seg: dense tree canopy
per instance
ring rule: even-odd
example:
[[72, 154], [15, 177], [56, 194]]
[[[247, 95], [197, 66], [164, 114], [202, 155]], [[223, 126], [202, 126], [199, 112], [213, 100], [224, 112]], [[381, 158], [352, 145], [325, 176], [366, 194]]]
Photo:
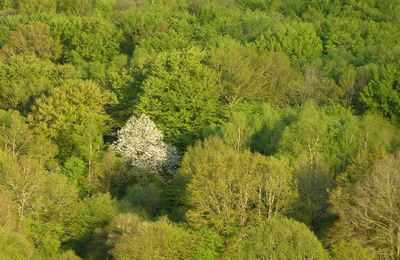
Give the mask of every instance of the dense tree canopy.
[[24, 112], [28, 111], [33, 99], [38, 97], [43, 93], [55, 87], [60, 85], [67, 80], [79, 77], [78, 73], [71, 65], [62, 65], [54, 64], [48, 61], [42, 60], [32, 56], [16, 55], [5, 59], [0, 65], [0, 88], [1, 92], [0, 96], [1, 104], [0, 108], [7, 109], [19, 109]]
[[291, 58], [293, 62], [314, 62], [312, 60], [321, 56], [322, 48], [322, 43], [315, 30], [311, 24], [300, 22], [291, 22], [289, 23], [283, 23], [274, 28], [269, 32], [257, 39], [256, 44], [259, 48], [266, 49], [273, 51], [279, 51], [284, 52]]
[[32, 111], [29, 116], [30, 123], [35, 126], [34, 131], [38, 133], [44, 133], [47, 137], [58, 145], [61, 157], [65, 158], [75, 153], [90, 162], [93, 160], [103, 141], [102, 134], [105, 130], [108, 117], [105, 113], [105, 106], [109, 101], [109, 94], [105, 91], [100, 89], [94, 82], [86, 81], [72, 81], [50, 91], [49, 96], [40, 96], [32, 107]]
[[[214, 259], [217, 253], [211, 249], [214, 245], [206, 240], [206, 237], [202, 237], [203, 234], [190, 232], [185, 229], [170, 223], [166, 220], [162, 219], [152, 223], [147, 223], [136, 216], [131, 214], [125, 214], [117, 217], [115, 222], [111, 224], [112, 243], [116, 245], [112, 252], [115, 259]], [[217, 243], [218, 239], [213, 243]], [[210, 235], [206, 233], [203, 235]]]
[[255, 48], [246, 47], [235, 41], [231, 40], [227, 40], [222, 46], [216, 49], [212, 57], [212, 62], [220, 74], [220, 80], [223, 87], [222, 97], [231, 105], [246, 101], [266, 101], [278, 105], [284, 105], [288, 94], [289, 85], [294, 83], [295, 80], [299, 78], [295, 70], [291, 67], [289, 58], [282, 53], [274, 52], [259, 53]]
[[228, 253], [232, 259], [236, 258], [243, 259], [323, 259], [328, 259], [328, 255], [321, 243], [309, 229], [304, 224], [296, 222], [297, 221], [282, 218], [284, 219], [271, 219], [248, 231], [243, 242], [233, 246], [232, 251], [228, 251]]
[[189, 210], [187, 218], [194, 226], [209, 226], [222, 233], [228, 233], [238, 227], [247, 226], [261, 218], [268, 218], [288, 212], [292, 202], [296, 199], [295, 182], [287, 162], [278, 160], [274, 158], [265, 158], [258, 154], [253, 154], [249, 151], [239, 152], [230, 147], [223, 144], [221, 140], [215, 139], [210, 139], [201, 144], [198, 144], [187, 152], [182, 164], [181, 173], [190, 179], [190, 183], [187, 188], [189, 205], [194, 209]]
[[47, 24], [39, 22], [32, 22], [34, 23], [19, 26], [15, 32], [11, 33], [9, 41], [2, 47], [3, 54], [7, 57], [18, 54], [33, 55], [43, 59], [56, 59], [61, 51], [61, 46], [59, 42], [54, 40], [51, 35], [50, 28]]
[[367, 247], [371, 247], [376, 249], [376, 254], [382, 257], [395, 258], [399, 256], [399, 229], [398, 224], [400, 215], [398, 206], [399, 202], [399, 195], [398, 191], [400, 166], [398, 157], [390, 156], [379, 161], [372, 167], [371, 172], [364, 172], [362, 176], [353, 189], [348, 191], [350, 194], [339, 201], [340, 212], [341, 220], [338, 224], [338, 228], [348, 228], [348, 231], [342, 235], [355, 234], [360, 241]]
[[144, 71], [147, 75], [143, 83], [143, 92], [140, 97], [136, 109], [140, 112], [148, 114], [160, 127], [166, 136], [166, 140], [176, 144], [184, 145], [192, 142], [194, 138], [198, 137], [203, 129], [208, 125], [217, 122], [221, 107], [218, 100], [220, 93], [216, 73], [204, 64], [205, 53], [197, 48], [193, 48], [185, 51], [176, 51], [169, 53], [160, 53], [155, 59]]
[[400, 2], [396, 0], [33, 0], [0, 0], [0, 259], [341, 259], [396, 259], [400, 257], [399, 155], [400, 149]]

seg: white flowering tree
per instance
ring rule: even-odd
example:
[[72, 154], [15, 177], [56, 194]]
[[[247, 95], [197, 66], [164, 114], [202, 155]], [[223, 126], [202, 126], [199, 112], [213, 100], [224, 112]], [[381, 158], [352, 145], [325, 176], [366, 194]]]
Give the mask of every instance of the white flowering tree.
[[135, 167], [161, 173], [162, 171], [171, 172], [178, 167], [180, 158], [175, 147], [164, 142], [163, 139], [163, 135], [160, 130], [158, 130], [155, 124], [147, 115], [144, 114], [139, 117], [132, 116], [121, 130], [118, 131], [118, 140], [113, 145], [113, 150], [125, 161]]

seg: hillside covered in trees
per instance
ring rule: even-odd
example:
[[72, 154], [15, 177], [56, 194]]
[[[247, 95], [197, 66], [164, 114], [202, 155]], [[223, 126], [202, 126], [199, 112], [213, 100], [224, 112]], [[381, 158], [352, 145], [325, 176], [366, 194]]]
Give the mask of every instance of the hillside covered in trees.
[[400, 2], [396, 0], [0, 0], [0, 259], [262, 259], [333, 259], [337, 260], [400, 259]]

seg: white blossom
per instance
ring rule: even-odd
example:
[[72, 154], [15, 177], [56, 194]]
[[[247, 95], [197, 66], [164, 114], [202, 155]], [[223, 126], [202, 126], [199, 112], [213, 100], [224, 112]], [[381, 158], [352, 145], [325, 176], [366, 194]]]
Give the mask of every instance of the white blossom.
[[112, 146], [114, 151], [126, 162], [138, 168], [159, 172], [171, 172], [177, 168], [179, 163], [180, 158], [175, 147], [164, 142], [162, 132], [158, 130], [155, 124], [148, 116], [143, 114], [139, 117], [132, 116], [123, 128], [118, 131], [118, 139]]

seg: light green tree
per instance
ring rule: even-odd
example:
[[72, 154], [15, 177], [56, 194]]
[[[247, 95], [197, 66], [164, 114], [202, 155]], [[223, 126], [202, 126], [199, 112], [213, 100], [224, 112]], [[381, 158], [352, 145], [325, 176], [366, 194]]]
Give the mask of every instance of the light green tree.
[[300, 75], [291, 67], [289, 58], [284, 53], [270, 52], [265, 52], [259, 53], [255, 48], [242, 46], [240, 43], [232, 40], [226, 40], [221, 43], [221, 46], [213, 52], [211, 60], [213, 64], [219, 73], [221, 84], [223, 88], [222, 96], [228, 104], [232, 105], [246, 101], [261, 101], [270, 103], [276, 105], [285, 105], [286, 101], [285, 93], [288, 85]]
[[0, 227], [7, 231], [15, 230], [17, 222], [17, 206], [8, 190], [4, 189], [5, 188], [0, 187]]
[[7, 232], [0, 228], [0, 258], [5, 259], [28, 259], [33, 258], [38, 256], [38, 255], [32, 243], [22, 235], [17, 233], [11, 233]]
[[336, 197], [335, 203], [336, 209], [340, 217], [333, 234], [337, 238], [356, 238], [363, 246], [368, 248], [379, 257], [384, 258], [392, 258], [394, 259], [400, 255], [400, 231], [399, 224], [400, 212], [399, 203], [400, 197], [398, 191], [400, 183], [400, 165], [398, 155], [387, 155], [382, 160], [377, 160], [372, 167], [365, 167], [366, 172], [361, 172], [355, 183], [346, 187], [338, 188], [335, 193]]
[[74, 81], [53, 89], [48, 96], [43, 96], [37, 99], [28, 118], [28, 120], [36, 133], [42, 133], [48, 138], [57, 144], [60, 150], [59, 156], [64, 159], [72, 155], [82, 156], [90, 165], [102, 142], [102, 134], [106, 129], [106, 123], [109, 119], [105, 112], [105, 106], [109, 102], [110, 97], [108, 92], [99, 88], [94, 82], [88, 81]]
[[[85, 0], [57, 0], [57, 6], [58, 10], [65, 13], [69, 15], [85, 15], [92, 14], [94, 10], [95, 4], [99, 1]], [[103, 2], [105, 1], [100, 1]]]
[[252, 228], [243, 235], [237, 243], [233, 243], [227, 254], [227, 259], [296, 259], [300, 260], [309, 259], [329, 259], [329, 255], [324, 249], [321, 243], [313, 233], [309, 230], [307, 226], [294, 220], [282, 218], [280, 219], [273, 218], [261, 223], [257, 226]]
[[24, 117], [23, 117], [16, 111], [9, 110], [9, 111], [0, 110], [0, 128], [1, 132], [0, 137], [0, 145], [2, 150], [11, 154], [15, 156], [26, 154], [32, 144], [32, 133], [31, 133]]
[[56, 12], [57, 5], [57, 1], [47, 0], [15, 0], [18, 6], [18, 9], [19, 13], [27, 15], [39, 13], [52, 13]]
[[188, 178], [187, 197], [190, 209], [187, 214], [188, 221], [195, 227], [202, 227], [207, 226], [212, 228], [217, 232], [226, 234], [235, 231], [235, 229], [257, 223], [262, 219], [284, 214], [289, 211], [297, 195], [294, 177], [286, 161], [273, 158], [264, 157], [259, 154], [252, 154], [249, 150], [237, 151], [223, 143], [220, 139], [211, 138], [197, 144], [188, 150], [183, 159], [180, 173]]
[[[52, 27], [54, 27], [54, 34], [60, 37], [63, 48], [63, 60], [74, 64], [78, 64], [83, 66], [87, 63], [97, 63], [101, 64], [112, 60], [113, 57], [119, 55], [119, 46], [121, 38], [121, 35], [118, 29], [111, 23], [100, 16], [89, 16], [84, 18], [80, 17], [72, 17], [69, 19], [54, 19], [52, 22]], [[71, 1], [65, 1], [69, 3]]]
[[357, 259], [364, 260], [371, 260], [375, 259], [375, 258], [370, 251], [363, 247], [357, 240], [354, 239], [349, 241], [342, 240], [337, 243], [335, 243], [332, 247], [331, 251], [332, 259], [337, 260]]
[[79, 76], [78, 72], [70, 65], [56, 65], [48, 61], [42, 60], [33, 56], [14, 55], [0, 62], [0, 108], [7, 109], [18, 109], [23, 112], [27, 112], [33, 100], [38, 97], [43, 93], [59, 85], [68, 80], [78, 78]]
[[6, 189], [16, 203], [17, 207], [17, 214], [18, 226], [21, 228], [29, 215], [40, 207], [42, 196], [41, 198], [40, 190], [45, 180], [46, 171], [39, 161], [31, 156], [27, 155], [17, 156], [11, 154], [5, 153], [0, 163], [1, 167], [0, 173], [1, 177], [0, 185]]
[[206, 231], [202, 233], [192, 232], [184, 228], [170, 222], [166, 218], [162, 218], [154, 222], [149, 222], [144, 220], [133, 214], [119, 214], [110, 226], [109, 239], [108, 243], [113, 246], [110, 253], [117, 259], [196, 259], [216, 259], [217, 255], [216, 248], [219, 243], [219, 239], [215, 234]]
[[17, 54], [34, 55], [41, 59], [56, 60], [59, 56], [61, 52], [61, 47], [60, 42], [52, 37], [51, 33], [50, 28], [47, 24], [40, 22], [32, 22], [32, 23], [20, 25], [15, 31], [11, 33], [9, 41], [1, 48], [1, 53], [7, 57]]
[[302, 22], [292, 21], [278, 24], [270, 31], [261, 36], [257, 39], [256, 44], [260, 49], [266, 49], [272, 51], [281, 51], [286, 53], [292, 61], [302, 63], [308, 63], [314, 61], [312, 60], [321, 56], [323, 48], [321, 39], [318, 36], [312, 24]]

